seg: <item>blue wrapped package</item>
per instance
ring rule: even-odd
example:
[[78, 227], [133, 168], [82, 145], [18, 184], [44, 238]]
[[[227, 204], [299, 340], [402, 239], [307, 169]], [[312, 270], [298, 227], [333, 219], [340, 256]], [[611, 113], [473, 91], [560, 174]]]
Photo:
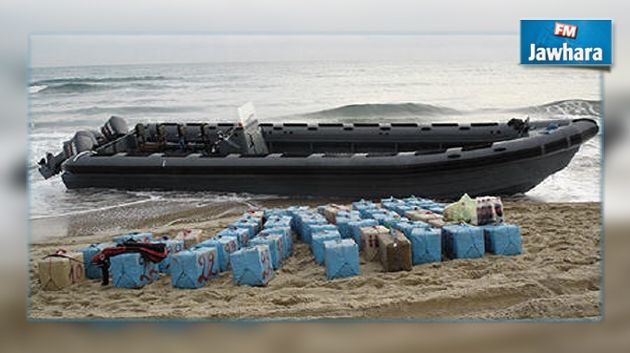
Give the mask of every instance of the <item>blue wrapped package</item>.
[[327, 223], [323, 216], [316, 214], [318, 215], [314, 215], [307, 217], [302, 217], [300, 222], [301, 226], [299, 232], [302, 238], [302, 240], [308, 244], [310, 244], [311, 240], [311, 226], [318, 225], [326, 225]]
[[360, 208], [365, 207], [374, 206], [374, 203], [370, 200], [361, 199], [361, 200], [353, 202], [352, 203], [352, 209], [358, 211]]
[[360, 211], [362, 219], [363, 218], [375, 218], [375, 216], [380, 215], [389, 215], [391, 211], [381, 208], [375, 208], [371, 209], [365, 209], [361, 211]]
[[402, 201], [406, 203], [406, 204], [410, 204], [416, 202], [420, 200], [421, 199], [417, 197], [413, 195], [402, 199]]
[[337, 212], [336, 216], [339, 217], [345, 217], [356, 218], [360, 218], [360, 212], [356, 210], [345, 210], [345, 209]]
[[284, 252], [283, 247], [283, 235], [279, 234], [264, 234], [258, 236], [250, 241], [251, 246], [260, 245], [267, 245], [268, 247], [271, 260], [272, 267], [275, 271], [281, 267]]
[[305, 217], [310, 217], [313, 213], [309, 211], [297, 211], [292, 214], [292, 221], [291, 226], [293, 231], [300, 237], [301, 237], [302, 219]]
[[381, 204], [386, 203], [392, 203], [399, 202], [403, 201], [392, 196], [391, 196], [387, 198], [383, 198], [380, 200]]
[[89, 279], [98, 279], [102, 278], [102, 272], [101, 267], [91, 262], [91, 260], [94, 255], [106, 248], [113, 247], [117, 245], [112, 242], [106, 242], [108, 243], [92, 244], [86, 247], [81, 250], [83, 257], [85, 272], [85, 277]]
[[126, 288], [135, 289], [140, 288], [159, 279], [159, 271], [157, 263], [145, 260], [140, 253], [125, 253], [110, 257], [110, 272], [113, 286], [119, 288]]
[[522, 243], [521, 234], [519, 226], [513, 224], [509, 224], [501, 223], [503, 224], [481, 226], [484, 232], [486, 250], [491, 253], [497, 255], [517, 255], [522, 253]]
[[[257, 234], [260, 229], [259, 225], [256, 221], [247, 219], [240, 219], [230, 224], [229, 228], [230, 227], [243, 228], [248, 230], [249, 234], [249, 239], [253, 238]], [[242, 246], [247, 246], [247, 243], [243, 244], [239, 244]]]
[[412, 228], [411, 232], [407, 236], [411, 243], [412, 257], [412, 264], [414, 265], [434, 262], [438, 262], [442, 260], [442, 240], [441, 229], [419, 227], [417, 228]]
[[417, 228], [424, 229], [430, 228], [430, 225], [428, 223], [420, 221], [411, 221], [405, 218], [401, 218], [401, 221], [396, 223], [392, 225], [392, 228], [396, 229], [402, 232], [405, 236], [409, 237], [412, 231]]
[[321, 265], [324, 264], [324, 242], [331, 240], [340, 240], [342, 235], [336, 230], [320, 230], [322, 231], [313, 232], [312, 235], [311, 250], [317, 264]]
[[251, 234], [250, 230], [246, 228], [241, 228], [234, 226], [229, 226], [218, 233], [217, 235], [222, 236], [229, 236], [236, 237], [237, 241], [237, 248], [246, 247], [251, 239], [250, 233]]
[[380, 206], [384, 209], [391, 210], [396, 204], [396, 202], [394, 201], [381, 201]]
[[255, 209], [250, 209], [246, 212], [245, 212], [241, 218], [245, 218], [247, 219], [256, 221], [259, 225], [259, 227], [262, 227], [263, 222], [264, 218], [264, 212], [262, 209], [258, 209], [254, 208]]
[[338, 228], [339, 232], [343, 238], [351, 238], [352, 236], [351, 230], [348, 225], [349, 223], [361, 220], [360, 214], [356, 211], [348, 212], [344, 214], [339, 213], [336, 218], [336, 224]]
[[286, 209], [276, 208], [272, 208], [270, 209], [265, 209], [263, 215], [264, 213], [264, 219], [267, 220], [272, 217], [277, 216], [285, 216], [292, 217], [292, 214]]
[[230, 258], [230, 254], [238, 250], [238, 241], [236, 236], [224, 235], [219, 234], [214, 237], [204, 241], [196, 245], [196, 248], [205, 247], [215, 248], [217, 252], [217, 260], [219, 267], [219, 271], [222, 272], [229, 270], [230, 266], [229, 260]]
[[378, 222], [373, 219], [365, 219], [357, 221], [347, 223], [350, 230], [351, 238], [360, 246], [358, 247], [362, 248], [363, 244], [361, 237], [361, 232], [360, 228], [364, 227], [368, 227], [377, 226]]
[[233, 282], [238, 285], [265, 286], [273, 278], [274, 274], [271, 262], [269, 247], [266, 245], [257, 245], [239, 250], [231, 254], [230, 261], [232, 265]]
[[404, 216], [406, 212], [414, 209], [414, 207], [403, 203], [402, 204], [396, 205], [393, 210], [395, 212], [399, 215], [402, 216]]
[[292, 217], [288, 216], [275, 216], [268, 218], [266, 222], [264, 224], [264, 228], [286, 227], [290, 227], [291, 225]]
[[219, 263], [217, 257], [217, 249], [213, 247], [196, 247], [191, 249], [185, 250], [173, 255], [171, 266], [171, 283], [174, 288], [192, 289], [204, 287], [211, 277], [219, 272]]
[[271, 228], [266, 228], [261, 231], [258, 236], [266, 236], [270, 234], [278, 234], [283, 236], [283, 245], [284, 243], [283, 249], [284, 255], [283, 253], [283, 258], [288, 258], [292, 254], [293, 250], [293, 238], [292, 233], [290, 227], [275, 227]]
[[309, 207], [307, 206], [291, 206], [286, 209], [287, 213], [292, 217], [292, 221], [291, 226], [293, 230], [293, 231], [297, 232], [298, 226], [298, 215], [307, 212], [309, 212]]
[[301, 237], [302, 236], [303, 222], [306, 219], [319, 216], [320, 217], [322, 216], [318, 214], [311, 211], [296, 211], [293, 216], [292, 223], [292, 227], [295, 232]]
[[261, 228], [262, 230], [263, 223], [263, 219], [262, 212], [259, 216], [249, 213], [244, 213], [236, 222], [243, 222], [243, 223], [247, 222], [256, 224], [255, 232], [257, 233]]
[[395, 211], [398, 207], [406, 205], [403, 201], [397, 200], [395, 201], [384, 201], [381, 203], [381, 207], [387, 210], [395, 212]]
[[165, 244], [165, 247], [167, 251], [167, 257], [162, 260], [162, 261], [158, 263], [158, 268], [161, 273], [170, 273], [170, 266], [172, 259], [172, 255], [179, 252], [184, 250], [184, 240], [179, 239], [175, 239], [161, 238], [163, 239], [154, 240], [153, 243], [161, 243]]
[[127, 241], [133, 241], [137, 242], [146, 243], [153, 241], [153, 234], [149, 232], [133, 232], [122, 235], [112, 237], [112, 241], [118, 245], [120, 245]]
[[484, 240], [484, 233], [482, 228], [465, 224], [456, 224], [454, 225], [445, 225], [442, 229], [443, 251], [450, 259], [467, 258], [477, 258], [482, 257], [485, 251]]
[[308, 224], [307, 227], [307, 235], [308, 241], [306, 242], [310, 245], [312, 241], [312, 235], [318, 232], [327, 231], [338, 231], [338, 227], [337, 226], [332, 224], [323, 223], [321, 224]]
[[406, 221], [401, 218], [397, 213], [393, 212], [390, 213], [390, 214], [378, 219], [379, 223], [384, 226], [388, 228], [392, 228], [397, 224], [402, 221]]
[[380, 224], [386, 227], [390, 228], [392, 224], [398, 221], [401, 217], [396, 213], [392, 211], [383, 210], [383, 212], [375, 212], [373, 213], [371, 218], [375, 219]]
[[355, 276], [360, 274], [359, 261], [359, 250], [357, 244], [351, 239], [342, 239], [340, 240], [330, 240], [324, 242], [324, 258], [326, 277], [329, 279], [341, 278]]
[[372, 209], [378, 207], [371, 201], [370, 201], [362, 199], [362, 200], [355, 202], [352, 203], [352, 209], [358, 211], [361, 216], [361, 211], [367, 209]]

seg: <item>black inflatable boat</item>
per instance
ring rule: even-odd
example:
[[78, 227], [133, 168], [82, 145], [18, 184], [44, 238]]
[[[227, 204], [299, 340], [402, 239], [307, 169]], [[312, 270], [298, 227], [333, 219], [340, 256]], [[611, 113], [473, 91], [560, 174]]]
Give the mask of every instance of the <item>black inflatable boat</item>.
[[583, 143], [598, 133], [597, 123], [590, 119], [536, 121], [532, 122], [515, 119], [505, 123], [356, 123], [352, 124], [330, 123], [236, 124], [232, 123], [140, 124], [129, 132], [123, 119], [113, 116], [100, 131], [81, 131], [64, 144], [64, 151], [56, 155], [49, 154], [39, 162], [41, 174], [47, 179], [60, 172], [68, 189], [93, 187], [128, 189], [202, 190], [290, 195], [372, 197], [417, 195], [443, 199], [459, 198], [464, 192], [473, 195], [505, 195], [526, 192], [554, 173], [566, 167]]

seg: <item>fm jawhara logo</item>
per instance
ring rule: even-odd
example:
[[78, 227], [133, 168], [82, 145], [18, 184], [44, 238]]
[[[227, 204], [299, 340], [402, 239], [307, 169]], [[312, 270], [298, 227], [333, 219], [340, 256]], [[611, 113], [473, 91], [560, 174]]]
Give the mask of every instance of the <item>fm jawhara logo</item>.
[[521, 20], [521, 45], [520, 64], [570, 65], [592, 65], [607, 66], [612, 64], [612, 20]]

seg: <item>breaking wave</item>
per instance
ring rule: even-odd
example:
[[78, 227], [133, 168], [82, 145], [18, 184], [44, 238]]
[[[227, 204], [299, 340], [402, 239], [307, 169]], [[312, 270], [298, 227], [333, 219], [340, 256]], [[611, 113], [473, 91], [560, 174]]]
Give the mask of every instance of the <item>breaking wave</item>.
[[357, 118], [374, 116], [386, 117], [407, 116], [413, 115], [422, 116], [448, 115], [460, 114], [459, 110], [429, 104], [415, 103], [369, 103], [365, 104], [353, 104], [309, 113], [294, 115], [305, 118]]
[[164, 76], [128, 76], [126, 77], [76, 77], [66, 78], [48, 79], [36, 81], [31, 84], [31, 86], [38, 85], [63, 84], [68, 83], [98, 83], [123, 82], [146, 81], [158, 81], [174, 79]]
[[140, 105], [136, 106], [124, 106], [106, 107], [95, 106], [84, 108], [74, 109], [51, 112], [45, 112], [46, 114], [65, 115], [63, 114], [78, 115], [121, 115], [123, 116], [127, 114], [147, 114], [170, 113], [178, 113], [201, 112], [204, 110], [202, 106], [143, 106]]
[[173, 79], [165, 76], [131, 76], [127, 77], [78, 77], [40, 80], [33, 82], [29, 86], [29, 93], [33, 94], [38, 93], [80, 93], [114, 89], [128, 86], [147, 89], [148, 88], [162, 87], [162, 85], [158, 85], [146, 82], [164, 81]]
[[601, 102], [595, 100], [569, 99], [538, 105], [526, 107], [505, 109], [497, 108], [482, 109], [466, 111], [458, 110], [453, 108], [421, 103], [372, 103], [347, 105], [308, 113], [286, 116], [292, 118], [309, 118], [313, 119], [322, 118], [348, 118], [381, 117], [385, 118], [392, 117], [433, 117], [453, 115], [477, 114], [485, 112], [507, 112], [511, 113], [544, 115], [545, 117], [558, 116], [599, 116]]
[[510, 111], [525, 114], [542, 114], [550, 116], [555, 115], [563, 116], [567, 115], [572, 116], [600, 116], [601, 112], [601, 101], [593, 100], [572, 99], [570, 100], [563, 100], [534, 106], [519, 108]]

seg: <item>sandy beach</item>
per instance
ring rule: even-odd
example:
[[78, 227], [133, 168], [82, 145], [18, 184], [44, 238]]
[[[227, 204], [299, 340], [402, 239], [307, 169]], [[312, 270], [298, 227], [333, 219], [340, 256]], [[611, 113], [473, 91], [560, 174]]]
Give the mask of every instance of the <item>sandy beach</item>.
[[[104, 241], [125, 230], [150, 230], [157, 234], [173, 234], [178, 230], [186, 228], [203, 228], [205, 237], [211, 237], [251, 206], [276, 207], [325, 204], [331, 200], [309, 199], [257, 200], [251, 203], [231, 202], [193, 206], [189, 204], [147, 205], [79, 215], [33, 220], [30, 253], [30, 270], [29, 317], [39, 319], [132, 318], [221, 319], [311, 319], [344, 318], [480, 319], [599, 318], [601, 314], [600, 282], [600, 203], [540, 203], [529, 201], [505, 201], [506, 221], [521, 225], [524, 255], [509, 257], [487, 255], [480, 259], [447, 261], [416, 266], [409, 272], [384, 273], [378, 263], [361, 262], [361, 276], [330, 281], [325, 279], [323, 267], [315, 264], [307, 245], [297, 241], [294, 256], [287, 260], [267, 287], [259, 288], [233, 285], [231, 273], [223, 273], [203, 288], [195, 290], [172, 289], [168, 275], [140, 290], [133, 290], [102, 287], [99, 281], [89, 281], [55, 292], [41, 290], [36, 274], [36, 261], [57, 249], [77, 250], [91, 243]], [[347, 203], [351, 200], [333, 200], [338, 203]]]

